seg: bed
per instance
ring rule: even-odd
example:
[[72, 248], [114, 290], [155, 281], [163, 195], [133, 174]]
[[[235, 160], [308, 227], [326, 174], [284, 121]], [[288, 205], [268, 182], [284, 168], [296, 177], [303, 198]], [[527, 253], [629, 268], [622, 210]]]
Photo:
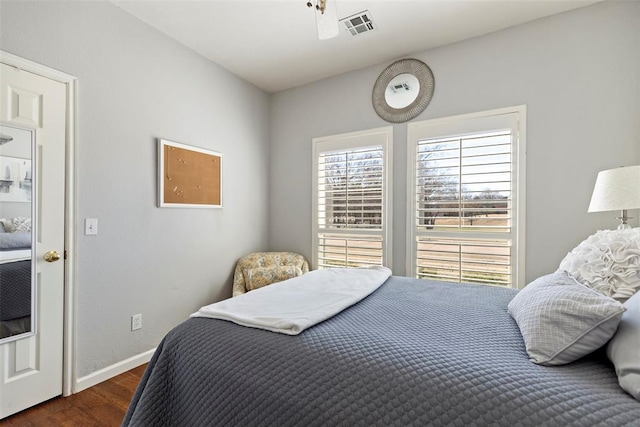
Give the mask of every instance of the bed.
[[190, 318], [167, 334], [158, 347], [141, 380], [123, 422], [127, 426], [373, 426], [443, 425], [604, 426], [640, 426], [640, 403], [620, 388], [613, 366], [601, 349], [568, 365], [551, 367], [536, 365], [529, 360], [518, 325], [507, 312], [507, 306], [516, 293], [515, 289], [429, 281], [392, 276], [372, 294], [331, 318], [294, 336], [241, 326], [224, 320]]
[[0, 338], [4, 338], [30, 330], [31, 316], [31, 291], [32, 287], [31, 274], [32, 270], [31, 263], [31, 232], [17, 232], [15, 233], [0, 233]]

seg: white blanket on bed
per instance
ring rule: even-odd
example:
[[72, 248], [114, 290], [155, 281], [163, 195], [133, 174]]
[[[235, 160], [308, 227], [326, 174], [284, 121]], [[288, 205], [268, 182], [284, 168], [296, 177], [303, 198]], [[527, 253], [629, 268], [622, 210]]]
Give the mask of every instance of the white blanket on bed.
[[331, 317], [366, 297], [383, 284], [391, 276], [391, 270], [385, 267], [373, 266], [374, 267], [351, 269], [343, 268], [316, 270], [295, 278], [272, 284], [220, 302], [203, 307], [190, 317], [206, 317], [231, 321], [240, 325], [291, 335], [296, 335], [308, 328]]
[[0, 264], [7, 262], [13, 262], [18, 261], [27, 260], [31, 259], [31, 249], [23, 249], [25, 250], [20, 250], [0, 251]]

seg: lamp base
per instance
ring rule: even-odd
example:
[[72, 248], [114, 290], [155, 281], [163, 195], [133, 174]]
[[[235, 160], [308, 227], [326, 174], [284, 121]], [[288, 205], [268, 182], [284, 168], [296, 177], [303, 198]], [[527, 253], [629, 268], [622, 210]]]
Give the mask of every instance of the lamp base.
[[620, 230], [627, 229], [631, 229], [632, 227], [627, 223], [628, 219], [632, 219], [634, 217], [628, 217], [627, 214], [627, 210], [625, 209], [626, 210], [621, 210], [621, 216], [616, 218], [622, 222], [618, 225], [617, 229]]

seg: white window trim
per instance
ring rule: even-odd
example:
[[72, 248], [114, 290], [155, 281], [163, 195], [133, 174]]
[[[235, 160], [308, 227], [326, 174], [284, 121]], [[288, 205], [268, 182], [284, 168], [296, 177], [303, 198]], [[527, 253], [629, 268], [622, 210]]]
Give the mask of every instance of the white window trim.
[[[378, 128], [315, 138], [312, 139], [312, 253], [311, 267], [317, 270], [319, 225], [318, 216], [318, 170], [317, 157], [320, 152], [381, 145], [383, 149], [383, 219], [382, 228], [383, 246], [382, 265], [391, 268], [392, 264], [392, 226], [393, 222], [392, 213], [393, 209], [392, 186], [391, 181], [393, 160], [392, 156], [393, 148], [393, 126]], [[347, 230], [344, 234], [354, 234], [363, 233], [368, 230]]]
[[417, 153], [416, 139], [424, 137], [425, 130], [430, 127], [430, 133], [439, 134], [457, 134], [475, 131], [473, 119], [481, 119], [485, 122], [492, 117], [514, 114], [517, 116], [517, 143], [513, 144], [512, 156], [516, 167], [516, 186], [513, 199], [516, 206], [516, 212], [512, 246], [515, 250], [516, 261], [513, 265], [514, 270], [512, 274], [512, 287], [521, 288], [525, 286], [525, 273], [526, 185], [526, 105], [516, 106], [423, 121], [409, 123], [407, 137], [407, 224], [406, 261], [407, 275], [413, 277], [416, 270], [416, 243], [417, 236], [414, 218], [415, 213], [416, 199], [415, 185], [416, 181], [416, 170], [415, 166]]

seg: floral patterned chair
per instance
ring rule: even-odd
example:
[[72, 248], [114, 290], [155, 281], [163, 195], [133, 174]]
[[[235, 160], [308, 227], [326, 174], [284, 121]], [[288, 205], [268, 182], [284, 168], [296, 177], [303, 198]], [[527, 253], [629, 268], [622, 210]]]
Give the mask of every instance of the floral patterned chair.
[[234, 274], [233, 291], [232, 296], [234, 297], [264, 286], [291, 278], [299, 276], [309, 271], [308, 263], [302, 255], [291, 252], [256, 252], [243, 257], [237, 262]]

